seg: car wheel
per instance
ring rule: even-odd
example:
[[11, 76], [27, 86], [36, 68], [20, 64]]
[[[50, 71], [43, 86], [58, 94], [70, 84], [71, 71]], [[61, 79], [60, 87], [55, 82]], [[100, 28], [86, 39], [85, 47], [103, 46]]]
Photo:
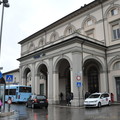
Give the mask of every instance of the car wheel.
[[111, 105], [111, 101], [109, 101], [108, 104], [109, 107]]
[[35, 107], [33, 103], [31, 107], [34, 109]]
[[28, 104], [26, 102], [26, 107], [28, 107]]
[[101, 103], [99, 101], [98, 106], [99, 109], [101, 107]]

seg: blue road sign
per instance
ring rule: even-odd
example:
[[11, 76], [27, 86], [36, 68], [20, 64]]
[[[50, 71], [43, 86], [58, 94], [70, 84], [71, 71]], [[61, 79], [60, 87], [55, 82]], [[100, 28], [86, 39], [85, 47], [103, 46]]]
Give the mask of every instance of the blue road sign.
[[0, 78], [2, 78], [2, 73], [0, 71]]
[[79, 87], [83, 86], [82, 85], [82, 83], [80, 82], [76, 82], [76, 86]]
[[6, 82], [13, 82], [13, 75], [6, 75]]

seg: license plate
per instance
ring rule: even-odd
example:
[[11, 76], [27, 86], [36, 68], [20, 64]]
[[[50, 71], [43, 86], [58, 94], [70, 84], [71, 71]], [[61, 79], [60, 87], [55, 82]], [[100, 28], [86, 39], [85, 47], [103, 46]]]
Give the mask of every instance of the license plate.
[[40, 101], [40, 103], [44, 103], [44, 101]]

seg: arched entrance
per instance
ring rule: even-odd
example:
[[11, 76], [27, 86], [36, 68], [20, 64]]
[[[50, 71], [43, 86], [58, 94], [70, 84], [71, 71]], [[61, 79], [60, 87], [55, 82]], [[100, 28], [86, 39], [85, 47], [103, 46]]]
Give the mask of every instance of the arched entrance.
[[[67, 93], [70, 93], [71, 91], [71, 84], [70, 69], [70, 65], [68, 61], [69, 60], [63, 59], [62, 59], [58, 62], [57, 67], [58, 74], [59, 88], [59, 93], [58, 91], [59, 95], [59, 99], [61, 103], [62, 102], [66, 101], [66, 97]], [[60, 96], [62, 92], [63, 96], [63, 97]]]
[[90, 93], [99, 92], [99, 80], [98, 82], [99, 77], [98, 79], [99, 74], [97, 69], [96, 66], [91, 66], [88, 70], [87, 74], [88, 78], [88, 90]]
[[48, 84], [48, 74], [47, 76], [48, 71], [46, 65], [45, 64], [41, 64], [38, 68], [37, 73], [38, 78], [37, 81], [37, 94], [45, 95], [48, 96], [48, 91], [47, 93], [48, 90], [48, 86], [47, 88]]
[[31, 86], [31, 72], [30, 68], [26, 68], [24, 72], [24, 79], [23, 84], [29, 86]]
[[84, 84], [84, 92], [85, 92], [89, 91], [90, 93], [99, 92], [100, 90], [100, 80], [99, 82], [100, 78], [100, 64], [97, 60], [91, 59], [87, 60], [86, 60], [84, 64], [84, 82], [83, 80]]

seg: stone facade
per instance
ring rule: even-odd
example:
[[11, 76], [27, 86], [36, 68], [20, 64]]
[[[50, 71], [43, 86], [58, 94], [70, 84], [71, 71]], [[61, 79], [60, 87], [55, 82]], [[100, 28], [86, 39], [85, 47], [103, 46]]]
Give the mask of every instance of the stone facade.
[[[73, 106], [78, 106], [79, 104], [83, 104], [84, 96], [85, 92], [89, 91], [90, 93], [97, 92], [109, 92], [114, 94], [115, 101], [120, 101], [120, 96], [119, 92], [120, 88], [120, 42], [120, 0], [95, 0], [89, 4], [84, 6], [70, 14], [57, 21], [43, 29], [30, 36], [19, 42], [21, 46], [21, 56], [18, 60], [20, 61], [20, 84], [32, 86], [32, 92], [38, 94], [43, 94], [47, 96], [50, 104], [60, 104], [60, 97], [59, 95], [62, 91], [63, 95], [63, 100], [66, 100], [66, 94], [69, 92], [73, 92], [74, 96], [72, 103]], [[80, 84], [80, 87], [76, 86]]]

